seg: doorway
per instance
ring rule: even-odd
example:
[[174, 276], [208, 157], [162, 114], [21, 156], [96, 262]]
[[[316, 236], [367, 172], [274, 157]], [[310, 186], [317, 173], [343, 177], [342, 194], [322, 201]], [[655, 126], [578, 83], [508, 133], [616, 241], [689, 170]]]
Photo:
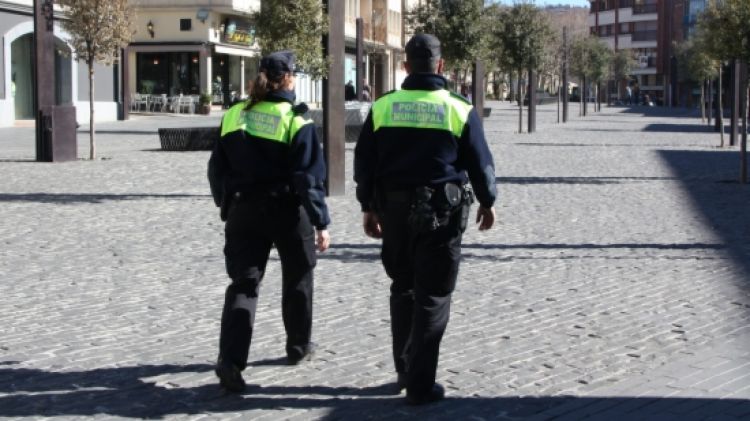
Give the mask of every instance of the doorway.
[[[11, 43], [11, 97], [14, 101], [15, 120], [35, 120], [34, 97], [34, 75], [33, 52], [33, 34], [29, 33], [18, 38]], [[66, 43], [56, 37], [55, 42], [55, 93], [56, 105], [73, 103], [72, 78], [72, 52]]]

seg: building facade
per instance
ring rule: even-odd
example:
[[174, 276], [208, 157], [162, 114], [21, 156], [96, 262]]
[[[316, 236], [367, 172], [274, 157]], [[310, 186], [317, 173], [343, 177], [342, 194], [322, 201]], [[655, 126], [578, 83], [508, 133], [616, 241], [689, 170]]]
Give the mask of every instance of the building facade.
[[684, 31], [686, 38], [690, 38], [695, 32], [699, 15], [706, 10], [706, 0], [685, 0], [684, 21]]
[[592, 34], [597, 35], [615, 51], [628, 50], [632, 52], [632, 56], [636, 59], [636, 66], [632, 72], [631, 87], [642, 95], [647, 95], [658, 103], [665, 101], [665, 77], [663, 59], [666, 54], [664, 42], [660, 34], [660, 25], [665, 20], [661, 12], [662, 0], [592, 0], [588, 24]]
[[[11, 126], [23, 120], [31, 120], [35, 119], [33, 81], [33, 0], [0, 0], [0, 34], [2, 34], [2, 52], [0, 56], [0, 126]], [[76, 108], [78, 122], [87, 122], [89, 117], [89, 99], [88, 76], [86, 65], [75, 60], [75, 55], [68, 41], [70, 37], [62, 28], [60, 21], [62, 17], [56, 8], [54, 29], [57, 51], [55, 63], [56, 89], [56, 97], [59, 104], [73, 104]], [[116, 120], [118, 115], [119, 86], [115, 68], [96, 64], [95, 69], [95, 108], [98, 121]]]
[[363, 24], [363, 35], [365, 47], [364, 61], [365, 75], [365, 83], [371, 86], [374, 99], [399, 86], [404, 77], [401, 65], [403, 58], [403, 15], [404, 6], [407, 2], [403, 0], [345, 0], [345, 81], [356, 82], [356, 18], [362, 18]]
[[130, 0], [135, 12], [135, 34], [132, 42], [125, 50], [124, 70], [125, 85], [129, 94], [163, 95], [172, 96], [210, 94], [214, 103], [227, 104], [247, 94], [247, 83], [256, 76], [259, 63], [260, 51], [255, 36], [255, 30], [249, 16], [260, 7], [260, 0], [197, 0], [188, 2], [177, 0]]
[[591, 31], [607, 42], [614, 50], [627, 49], [632, 51], [637, 63], [631, 84], [638, 87], [641, 93], [649, 94], [657, 103], [671, 106], [692, 104], [699, 95], [699, 91], [690, 83], [680, 81], [674, 47], [694, 34], [699, 15], [705, 10], [707, 0], [592, 0], [589, 21]]

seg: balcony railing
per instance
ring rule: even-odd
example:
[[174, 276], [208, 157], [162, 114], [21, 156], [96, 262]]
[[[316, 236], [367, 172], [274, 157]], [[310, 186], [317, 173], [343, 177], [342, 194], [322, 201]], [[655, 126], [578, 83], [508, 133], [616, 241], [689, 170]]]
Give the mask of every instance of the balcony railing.
[[637, 31], [632, 33], [631, 38], [632, 42], [643, 41], [657, 41], [658, 35], [658, 30], [651, 30], [649, 31]]
[[[603, 2], [599, 3], [598, 7], [598, 12], [605, 12], [614, 10], [617, 8], [627, 8], [632, 7], [634, 0], [620, 0], [616, 8], [614, 2], [609, 3]], [[596, 10], [597, 5], [595, 1], [590, 6], [590, 13], [594, 13], [597, 9]]]
[[656, 4], [633, 4], [633, 14], [644, 14], [657, 13], [658, 9]]

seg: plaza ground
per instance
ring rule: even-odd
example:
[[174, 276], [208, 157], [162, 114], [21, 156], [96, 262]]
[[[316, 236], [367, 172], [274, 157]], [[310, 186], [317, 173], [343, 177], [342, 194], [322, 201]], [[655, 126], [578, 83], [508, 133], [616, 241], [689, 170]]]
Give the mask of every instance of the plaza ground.
[[[217, 126], [219, 117], [136, 116], [130, 121], [98, 125], [98, 160], [55, 164], [35, 163], [33, 128], [0, 128], [0, 418], [324, 419], [566, 419], [746, 419], [750, 414], [750, 217], [750, 188], [737, 183], [740, 156], [736, 148], [718, 148], [719, 138], [688, 110], [606, 108], [581, 119], [574, 103], [569, 124], [557, 125], [556, 105], [540, 107], [536, 134], [517, 134], [517, 109], [507, 102], [489, 102], [493, 110], [484, 127], [497, 165], [498, 223], [493, 230], [480, 233], [473, 224], [465, 234], [462, 265], [437, 377], [448, 388], [446, 401], [415, 409], [391, 392], [395, 375], [391, 364], [387, 279], [379, 260], [379, 243], [364, 236], [351, 178], [353, 144], [347, 144], [346, 196], [330, 197], [332, 248], [320, 256], [316, 273], [314, 337], [320, 348], [311, 362], [293, 367], [284, 365], [284, 334], [280, 312], [280, 270], [274, 253], [262, 288], [246, 379], [250, 385], [243, 395], [225, 395], [218, 387], [213, 372], [226, 277], [223, 260], [223, 226], [209, 193], [206, 177], [207, 152], [160, 152], [157, 127]], [[79, 128], [79, 157], [87, 157], [88, 130]]]

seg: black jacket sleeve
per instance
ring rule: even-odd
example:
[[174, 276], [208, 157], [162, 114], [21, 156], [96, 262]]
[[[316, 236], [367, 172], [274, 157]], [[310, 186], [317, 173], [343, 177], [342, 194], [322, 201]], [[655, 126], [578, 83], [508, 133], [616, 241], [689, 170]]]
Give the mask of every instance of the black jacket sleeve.
[[318, 140], [314, 124], [310, 123], [305, 125], [300, 129], [292, 140], [291, 161], [291, 177], [293, 186], [314, 226], [320, 230], [325, 229], [330, 223], [330, 218], [325, 198], [326, 192], [325, 188], [326, 166], [322, 149]]
[[459, 156], [468, 172], [468, 176], [480, 205], [486, 208], [493, 206], [497, 195], [494, 162], [485, 137], [481, 121], [475, 109], [472, 109], [459, 142]]
[[220, 207], [225, 201], [225, 178], [229, 169], [229, 165], [221, 146], [221, 138], [215, 140], [213, 149], [208, 164], [208, 168], [207, 175], [212, 196], [217, 207]]
[[377, 156], [376, 144], [374, 137], [374, 129], [372, 119], [372, 113], [370, 112], [365, 121], [357, 142], [354, 155], [354, 180], [357, 184], [356, 189], [356, 195], [363, 212], [371, 211], [374, 197]]

